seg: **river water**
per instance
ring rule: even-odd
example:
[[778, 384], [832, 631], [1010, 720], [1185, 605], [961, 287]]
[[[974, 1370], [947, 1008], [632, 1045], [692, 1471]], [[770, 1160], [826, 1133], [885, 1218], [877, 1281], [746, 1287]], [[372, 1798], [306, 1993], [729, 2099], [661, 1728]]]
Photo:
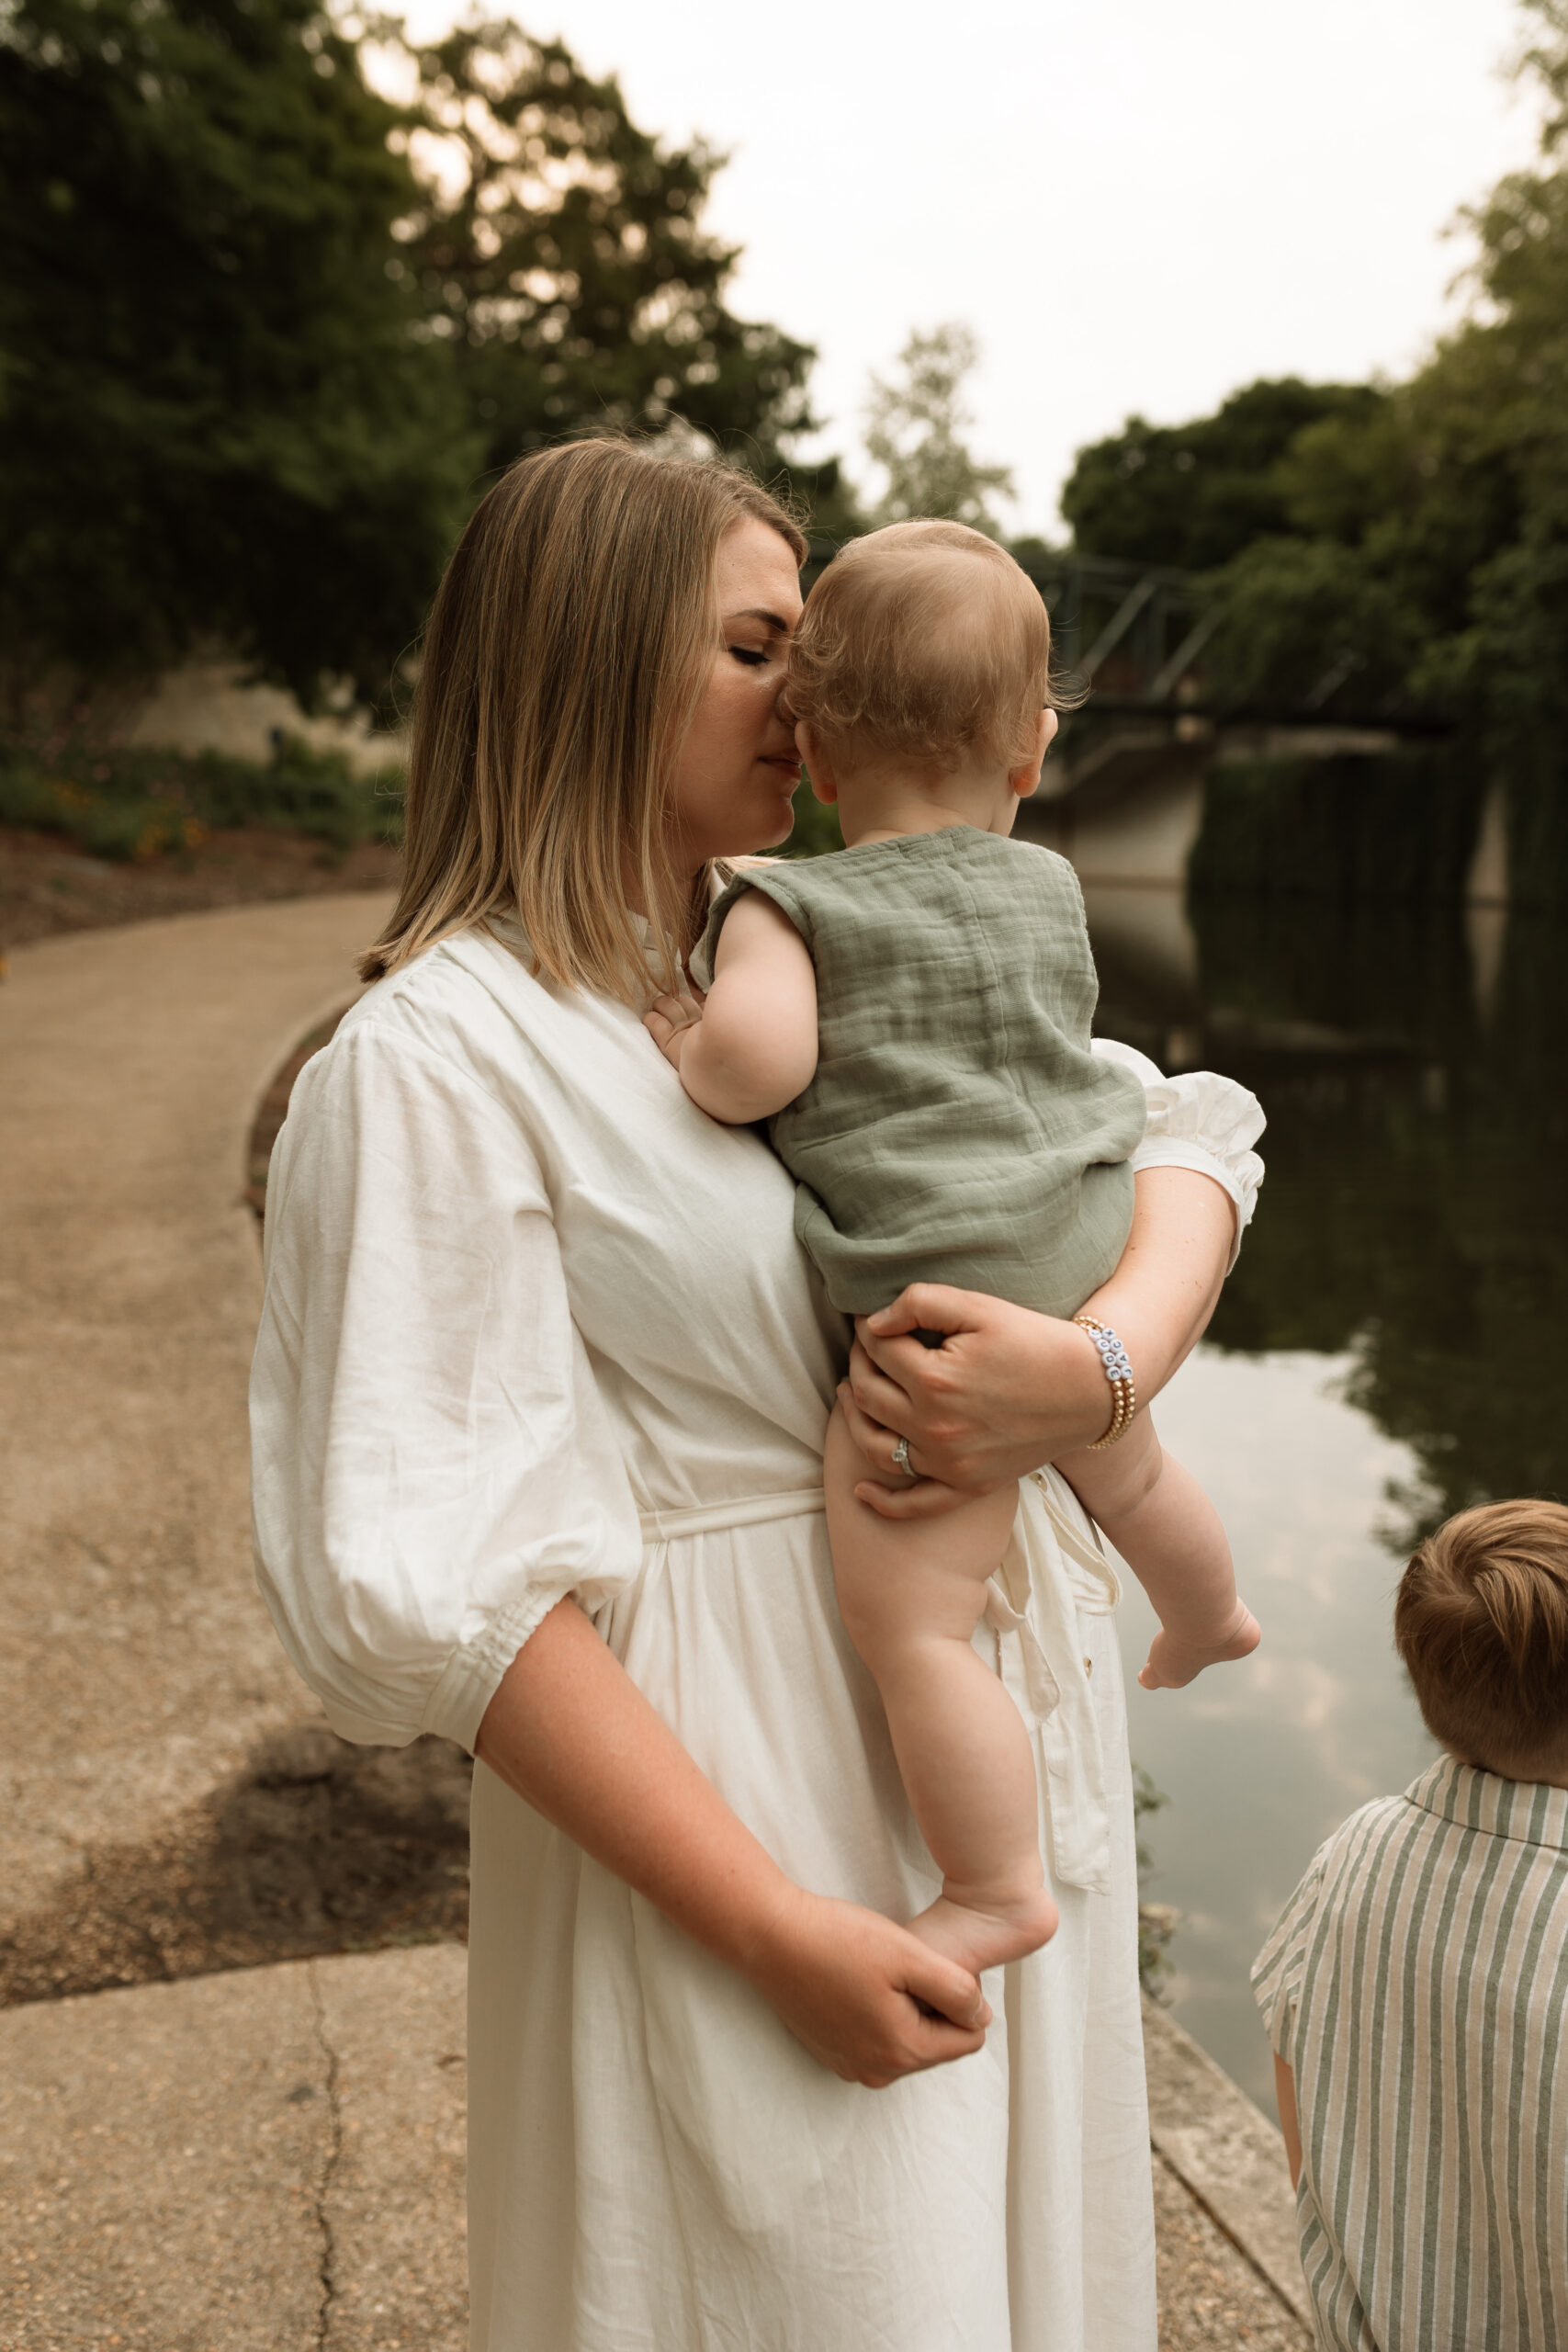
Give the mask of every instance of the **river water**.
[[[1181, 1912], [1165, 1995], [1175, 2015], [1270, 2113], [1272, 2068], [1247, 1983], [1250, 1962], [1323, 1837], [1365, 1799], [1404, 1786], [1434, 1754], [1391, 1645], [1391, 1597], [1413, 1540], [1455, 1508], [1502, 1494], [1568, 1494], [1568, 956], [1545, 920], [1473, 910], [1299, 899], [1184, 901], [1175, 890], [1086, 889], [1101, 987], [1098, 1030], [1143, 1047], [1168, 1069], [1214, 1067], [1251, 1085], [1268, 1112], [1267, 1177], [1255, 1222], [1206, 1342], [1171, 1385], [1156, 1414], [1164, 1439], [1206, 1483], [1230, 1531], [1241, 1589], [1264, 1623], [1264, 1645], [1250, 1662], [1212, 1669], [1184, 1693], [1129, 1691], [1133, 1752], [1168, 1801], [1144, 1824], [1153, 1865], [1145, 1893]], [[1122, 1638], [1130, 1684], [1155, 1622], [1130, 1577]]]

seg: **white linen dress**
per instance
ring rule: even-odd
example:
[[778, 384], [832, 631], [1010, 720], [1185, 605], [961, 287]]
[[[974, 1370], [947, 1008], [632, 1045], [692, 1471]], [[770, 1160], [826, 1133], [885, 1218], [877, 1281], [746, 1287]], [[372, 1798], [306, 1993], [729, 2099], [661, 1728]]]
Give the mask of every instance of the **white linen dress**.
[[[268, 1182], [266, 1299], [253, 1385], [257, 1571], [283, 1642], [344, 1737], [396, 1745], [437, 1731], [471, 1748], [486, 1704], [513, 1657], [551, 1606], [570, 1593], [733, 1809], [797, 1883], [904, 1918], [932, 1898], [936, 1875], [907, 1808], [876, 1692], [839, 1624], [821, 1508], [820, 1444], [848, 1336], [794, 1238], [792, 1182], [754, 1132], [719, 1127], [692, 1104], [631, 1010], [535, 980], [505, 938], [463, 933], [369, 990], [299, 1078]], [[470, 1971], [470, 2251], [474, 2352], [1153, 2352], [1156, 2337], [1150, 2174], [1136, 1973], [1135, 1867], [1124, 1711], [1112, 1617], [1117, 1584], [1071, 1494], [1051, 1472], [1023, 1486], [1016, 1535], [976, 1642], [1018, 1698], [1037, 1739], [1043, 1851], [1062, 1920], [1049, 1947], [986, 1983], [997, 2015], [981, 2054], [876, 2092], [843, 2084], [809, 2059], [760, 1998], [483, 1769], [475, 1770]], [[1147, 1064], [1152, 1132], [1138, 1159], [1204, 1167], [1250, 1213], [1257, 1106], [1223, 1079], [1163, 1082]]]

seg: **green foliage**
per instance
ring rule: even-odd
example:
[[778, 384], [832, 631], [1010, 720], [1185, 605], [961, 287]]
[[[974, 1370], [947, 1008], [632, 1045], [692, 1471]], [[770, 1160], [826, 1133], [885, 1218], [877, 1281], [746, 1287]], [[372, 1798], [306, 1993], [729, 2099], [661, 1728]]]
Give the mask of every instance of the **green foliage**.
[[971, 329], [960, 322], [948, 322], [925, 334], [913, 333], [898, 356], [902, 378], [892, 384], [873, 377], [864, 439], [868, 457], [886, 473], [886, 488], [874, 516], [878, 525], [921, 517], [953, 519], [995, 537], [999, 533], [988, 502], [993, 493], [1013, 494], [1010, 469], [978, 463], [965, 440], [973, 421], [964, 402], [962, 385], [977, 362], [978, 347]]
[[1235, 710], [1298, 710], [1304, 715], [1346, 707], [1379, 713], [1404, 700], [1407, 675], [1421, 648], [1418, 620], [1388, 582], [1368, 568], [1356, 551], [1329, 539], [1271, 537], [1256, 540], [1218, 574], [1215, 593], [1222, 618], [1205, 658], [1204, 684], [1209, 699]]
[[[1138, 1969], [1144, 1991], [1157, 1997], [1172, 1967], [1168, 1950], [1179, 1924], [1179, 1914], [1169, 1905], [1140, 1900], [1138, 1914]], [[1140, 1891], [1153, 1869], [1152, 1854], [1142, 1834], [1145, 1821], [1169, 1802], [1145, 1769], [1134, 1763], [1133, 1772], [1136, 1864]]]
[[1381, 404], [1381, 395], [1369, 388], [1312, 385], [1290, 379], [1255, 383], [1232, 395], [1213, 416], [1175, 427], [1157, 427], [1134, 415], [1118, 435], [1079, 451], [1060, 502], [1079, 551], [1096, 556], [1197, 571], [1217, 568], [1259, 537], [1289, 528], [1286, 494], [1276, 470], [1303, 428], [1328, 421], [1371, 418]]
[[1224, 708], [1263, 707], [1360, 719], [1423, 713], [1450, 723], [1475, 772], [1507, 778], [1511, 888], [1521, 902], [1568, 904], [1568, 171], [1559, 155], [1568, 133], [1568, 0], [1526, 0], [1535, 36], [1520, 62], [1544, 85], [1549, 104], [1539, 168], [1510, 174], [1468, 218], [1477, 242], [1474, 311], [1408, 383], [1388, 390], [1256, 385], [1197, 424], [1158, 434], [1135, 421], [1119, 439], [1083, 452], [1063, 503], [1084, 546], [1149, 560], [1213, 566], [1224, 622], [1204, 657], [1206, 693]]
[[63, 657], [94, 671], [168, 662], [198, 632], [221, 636], [310, 695], [323, 669], [377, 686], [412, 627], [451, 532], [473, 457], [446, 355], [418, 335], [415, 302], [386, 272], [394, 225], [416, 197], [407, 161], [388, 148], [400, 114], [363, 85], [353, 43], [309, 0], [16, 0], [0, 25], [0, 322], [5, 429], [0, 449], [0, 623], [11, 663]]
[[798, 787], [794, 798], [795, 825], [781, 854], [790, 858], [811, 857], [840, 850], [845, 846], [836, 806], [825, 805], [817, 799], [807, 780]]
[[208, 752], [196, 756], [153, 751], [121, 752], [98, 758], [78, 753], [46, 764], [19, 753], [0, 754], [0, 822], [61, 833], [85, 853], [109, 859], [141, 859], [164, 852], [194, 850], [213, 828], [258, 824], [306, 834], [340, 852], [374, 839], [396, 843], [401, 837], [401, 771], [394, 766], [370, 773], [355, 770], [342, 753], [316, 751], [298, 739], [284, 738], [265, 765]]
[[[0, 629], [13, 694], [58, 663], [92, 677], [164, 667], [199, 640], [222, 642], [312, 702], [329, 675], [375, 701], [418, 626], [452, 538], [489, 473], [541, 441], [605, 424], [674, 433], [694, 447], [723, 446], [771, 477], [789, 435], [807, 427], [807, 346], [729, 313], [721, 296], [736, 255], [701, 230], [701, 210], [718, 160], [700, 147], [671, 153], [632, 123], [615, 83], [591, 81], [559, 43], [536, 43], [509, 21], [467, 25], [438, 43], [412, 48], [393, 22], [365, 26], [312, 0], [6, 0], [0, 22]], [[406, 104], [376, 95], [366, 70], [405, 87]], [[832, 468], [818, 469], [825, 503], [841, 497]]]
[[1202, 824], [1189, 864], [1189, 888], [1194, 896], [1232, 891], [1255, 901], [1289, 895], [1428, 900], [1463, 897], [1480, 820], [1481, 783], [1472, 761], [1445, 745], [1378, 755], [1343, 754], [1326, 759], [1259, 760], [1217, 763], [1205, 778]]
[[616, 81], [593, 82], [559, 41], [535, 42], [513, 21], [466, 23], [438, 42], [405, 51], [417, 71], [423, 126], [412, 145], [423, 185], [400, 230], [399, 281], [415, 286], [430, 330], [449, 346], [487, 469], [502, 468], [523, 451], [584, 424], [668, 429], [677, 419], [769, 477], [781, 467], [781, 441], [813, 425], [802, 387], [813, 353], [771, 326], [741, 323], [724, 306], [721, 292], [738, 254], [702, 230], [701, 213], [720, 159], [700, 144], [671, 152], [631, 121]]

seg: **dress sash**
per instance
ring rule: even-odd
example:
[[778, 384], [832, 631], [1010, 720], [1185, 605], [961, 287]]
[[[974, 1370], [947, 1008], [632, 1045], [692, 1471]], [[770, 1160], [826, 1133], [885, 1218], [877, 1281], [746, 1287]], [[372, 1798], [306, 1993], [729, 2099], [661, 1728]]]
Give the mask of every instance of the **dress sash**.
[[[995, 1668], [1016, 1702], [1033, 1739], [1050, 1874], [1062, 1883], [1097, 1892], [1109, 1891], [1110, 1830], [1104, 1756], [1077, 1626], [1079, 1614], [1109, 1615], [1121, 1599], [1119, 1582], [1081, 1506], [1058, 1472], [1047, 1467], [1021, 1483], [1019, 1514], [1005, 1558], [988, 1585], [984, 1623], [995, 1638]], [[695, 1535], [822, 1513], [824, 1491], [816, 1487], [739, 1498], [690, 1509], [644, 1512], [639, 1518], [645, 1544], [652, 1546]]]

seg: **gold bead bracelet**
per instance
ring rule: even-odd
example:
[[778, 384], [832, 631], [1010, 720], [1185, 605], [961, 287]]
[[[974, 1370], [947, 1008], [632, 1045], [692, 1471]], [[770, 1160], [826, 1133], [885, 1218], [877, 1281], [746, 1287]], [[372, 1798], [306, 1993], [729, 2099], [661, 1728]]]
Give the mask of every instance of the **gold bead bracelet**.
[[1081, 1314], [1072, 1318], [1077, 1326], [1085, 1330], [1100, 1354], [1113, 1396], [1112, 1419], [1105, 1433], [1089, 1450], [1101, 1450], [1116, 1443], [1126, 1432], [1136, 1412], [1136, 1393], [1132, 1366], [1119, 1337], [1111, 1328], [1088, 1315]]

